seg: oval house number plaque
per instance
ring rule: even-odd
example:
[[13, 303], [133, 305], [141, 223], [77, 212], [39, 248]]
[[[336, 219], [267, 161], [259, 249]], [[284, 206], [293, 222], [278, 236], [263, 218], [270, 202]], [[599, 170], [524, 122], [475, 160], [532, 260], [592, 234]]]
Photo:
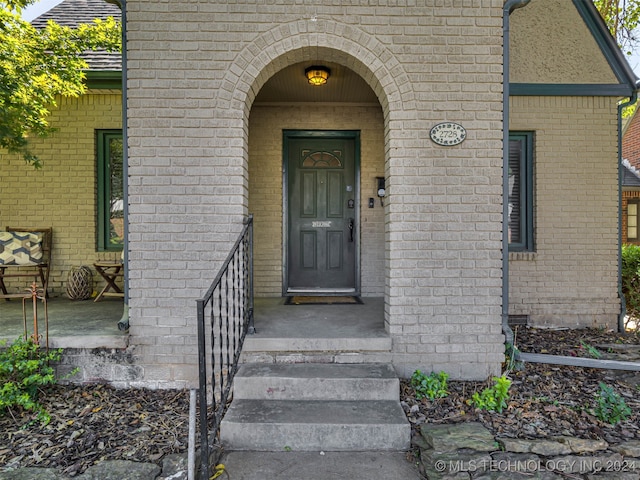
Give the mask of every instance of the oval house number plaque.
[[460, 125], [456, 123], [447, 122], [435, 125], [430, 131], [430, 136], [433, 142], [443, 146], [453, 146], [462, 143], [466, 137], [466, 130]]

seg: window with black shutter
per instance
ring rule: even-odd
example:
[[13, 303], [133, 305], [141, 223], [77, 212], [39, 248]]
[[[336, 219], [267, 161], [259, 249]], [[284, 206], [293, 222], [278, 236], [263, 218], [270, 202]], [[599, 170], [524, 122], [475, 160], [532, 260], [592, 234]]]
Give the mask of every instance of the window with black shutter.
[[509, 180], [508, 211], [509, 245], [510, 251], [533, 251], [533, 136], [532, 132], [511, 132], [509, 140]]

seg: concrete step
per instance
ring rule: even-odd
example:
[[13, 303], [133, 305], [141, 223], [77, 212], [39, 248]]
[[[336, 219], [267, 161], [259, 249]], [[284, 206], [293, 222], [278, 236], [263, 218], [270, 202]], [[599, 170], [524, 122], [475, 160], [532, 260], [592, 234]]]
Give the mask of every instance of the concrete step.
[[399, 401], [399, 382], [396, 372], [390, 364], [320, 364], [306, 363], [304, 364], [247, 364], [241, 366], [235, 377], [234, 384], [234, 399], [297, 400], [353, 400], [357, 401], [374, 400], [386, 400]]
[[227, 450], [281, 451], [290, 449], [296, 451], [351, 451], [380, 450], [395, 451], [409, 449], [410, 426], [398, 401], [380, 401], [266, 400], [234, 399], [221, 424], [221, 442]]
[[407, 461], [405, 452], [327, 452], [323, 455], [313, 452], [259, 452], [234, 451], [225, 453], [221, 460], [232, 480], [381, 480], [425, 480], [414, 463]]
[[375, 363], [390, 363], [393, 357], [390, 351], [334, 351], [335, 350], [298, 352], [292, 351], [247, 351], [243, 348], [240, 359], [240, 364], [259, 363], [270, 363], [283, 364], [306, 363], [352, 364]]
[[246, 336], [243, 350], [249, 353], [264, 352], [389, 352], [392, 348], [391, 337], [382, 329], [369, 335], [363, 334], [359, 336], [343, 337], [335, 336], [335, 332], [328, 332], [332, 334], [323, 337], [321, 333], [316, 336], [308, 335], [302, 335], [295, 337], [266, 333], [259, 330], [257, 334]]

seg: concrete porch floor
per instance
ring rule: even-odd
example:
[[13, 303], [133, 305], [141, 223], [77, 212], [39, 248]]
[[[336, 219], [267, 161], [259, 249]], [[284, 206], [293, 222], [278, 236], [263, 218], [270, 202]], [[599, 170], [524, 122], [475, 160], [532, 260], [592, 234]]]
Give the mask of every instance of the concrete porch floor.
[[321, 351], [365, 351], [369, 350], [382, 351], [391, 350], [391, 338], [384, 328], [384, 298], [364, 297], [363, 304], [345, 305], [285, 305], [285, 298], [255, 298], [254, 303], [254, 322], [257, 334], [247, 335], [243, 349], [243, 353], [278, 351], [300, 352]]
[[[58, 297], [47, 300], [49, 323], [49, 347], [54, 348], [126, 348], [128, 341], [128, 333], [118, 330], [117, 323], [123, 315], [124, 303], [121, 298], [106, 298], [98, 302], [91, 300], [73, 301], [63, 297]], [[13, 299], [9, 301], [0, 298], [0, 340], [12, 341], [23, 334], [23, 312], [21, 299]], [[27, 331], [29, 335], [33, 333], [34, 321], [32, 300], [27, 300], [26, 308]], [[45, 331], [44, 304], [38, 300], [38, 333], [44, 337]]]
[[[285, 298], [255, 298], [254, 303], [254, 321], [257, 334], [247, 336], [244, 352], [263, 351], [295, 351], [390, 350], [392, 340], [384, 328], [384, 306], [382, 298], [363, 298], [363, 304], [347, 305], [284, 305]], [[49, 333], [49, 343], [52, 348], [123, 348], [127, 346], [128, 333], [118, 330], [117, 323], [122, 317], [124, 306], [123, 300], [119, 298], [105, 298], [96, 303], [91, 300], [73, 301], [63, 297], [48, 299]], [[18, 299], [6, 300], [0, 298], [0, 340], [13, 340], [23, 334], [23, 320], [22, 301]], [[33, 330], [33, 303], [29, 300], [26, 305], [27, 330], [30, 335]], [[38, 301], [38, 329], [40, 334], [45, 335], [44, 305]]]

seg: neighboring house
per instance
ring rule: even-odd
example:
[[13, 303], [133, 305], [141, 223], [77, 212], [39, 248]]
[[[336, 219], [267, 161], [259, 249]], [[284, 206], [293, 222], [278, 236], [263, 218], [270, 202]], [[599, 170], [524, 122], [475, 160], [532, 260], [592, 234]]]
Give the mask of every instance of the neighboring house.
[[640, 214], [640, 117], [635, 110], [633, 115], [627, 122], [624, 129], [622, 139], [622, 156], [623, 160], [622, 169], [621, 238], [623, 243], [640, 244], [639, 220]]
[[[524, 317], [533, 325], [618, 327], [621, 306], [618, 294], [618, 101], [633, 96], [637, 80], [590, 0], [545, 0], [476, 2], [415, 2], [409, 5], [274, 2], [126, 1], [127, 12], [128, 271], [130, 342], [139, 371], [134, 383], [155, 386], [189, 386], [196, 382], [195, 301], [205, 292], [250, 213], [255, 214], [255, 295], [275, 298], [298, 292], [358, 294], [364, 298], [382, 297], [385, 327], [392, 345], [385, 353], [357, 352], [357, 362], [391, 362], [400, 374], [408, 377], [414, 369], [447, 371], [455, 378], [483, 379], [499, 372], [504, 358], [504, 328], [508, 315]], [[45, 170], [35, 172], [12, 157], [0, 201], [3, 223], [52, 224], [57, 234], [53, 285], [59, 292], [68, 266], [108, 255], [97, 242], [95, 155], [99, 132], [120, 128], [119, 92], [113, 90], [62, 102], [52, 115], [60, 133], [41, 144]], [[304, 71], [315, 65], [328, 68], [327, 85], [309, 86]], [[338, 273], [316, 268], [327, 256]], [[22, 211], [6, 208], [27, 197]], [[71, 204], [77, 212], [72, 219], [63, 214]], [[384, 179], [382, 203], [377, 195]]]

